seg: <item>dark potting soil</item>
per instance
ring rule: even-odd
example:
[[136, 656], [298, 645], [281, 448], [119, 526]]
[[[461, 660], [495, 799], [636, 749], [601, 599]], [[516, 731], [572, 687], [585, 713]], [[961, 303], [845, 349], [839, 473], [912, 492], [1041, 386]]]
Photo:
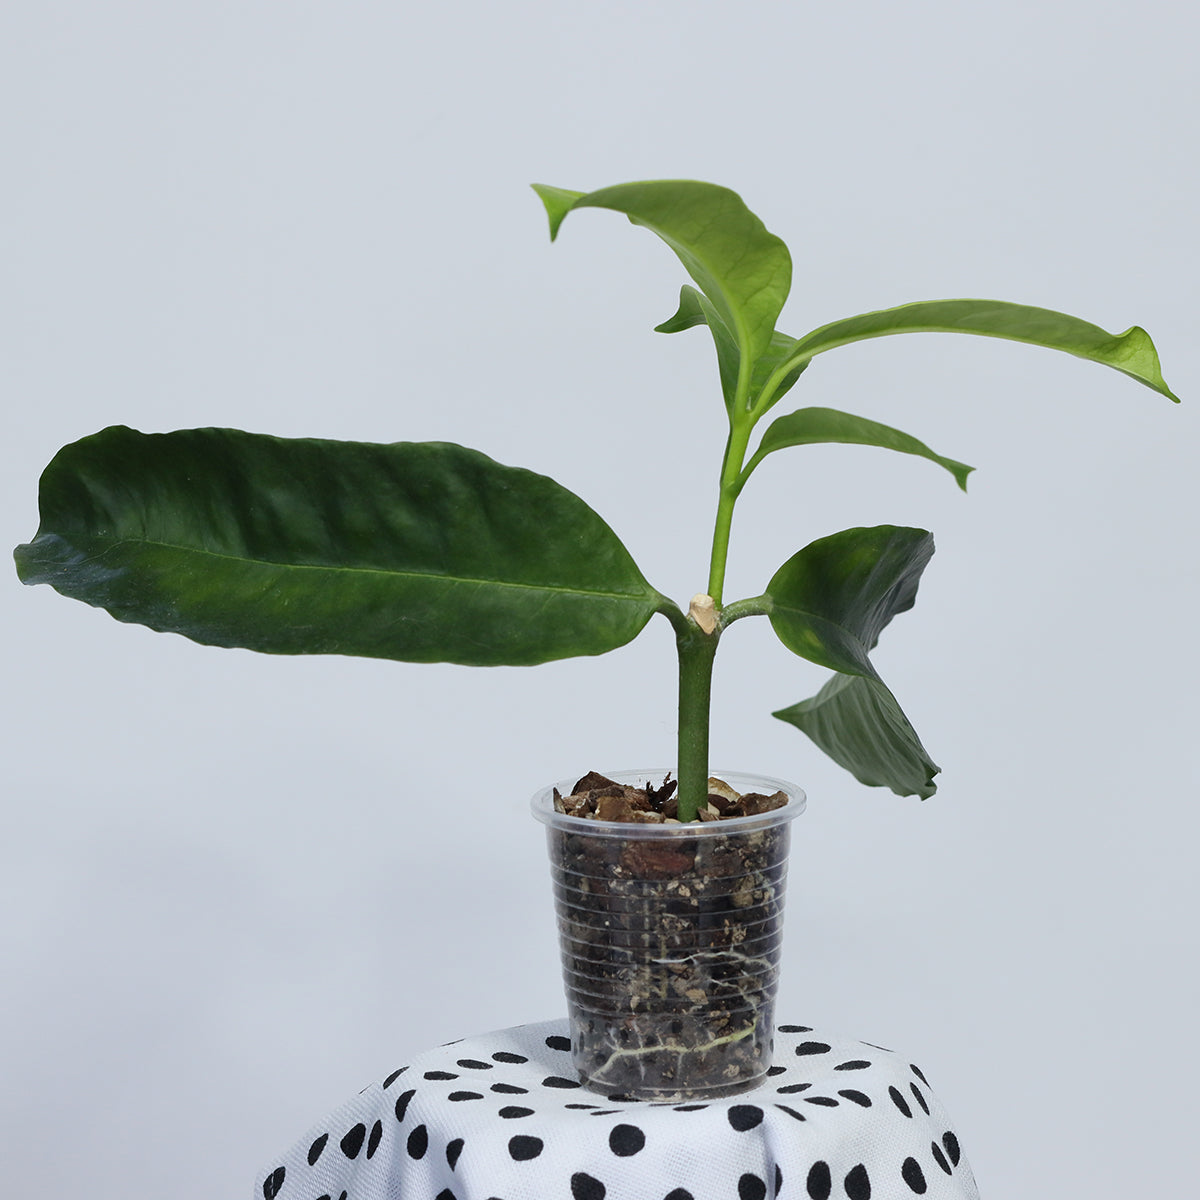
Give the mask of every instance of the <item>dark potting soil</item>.
[[[552, 868], [560, 922], [565, 983], [575, 1030], [574, 1061], [586, 1083], [604, 1092], [668, 1100], [728, 1094], [753, 1086], [770, 1065], [773, 1011], [780, 952], [789, 824], [722, 835], [709, 825], [702, 836], [688, 836], [689, 826], [675, 819], [675, 781], [629, 787], [589, 771], [568, 797], [554, 793], [556, 811], [586, 819], [673, 827], [671, 836], [613, 836], [611, 831], [551, 830]], [[713, 778], [703, 823], [768, 812], [787, 804], [787, 794], [742, 794]]]

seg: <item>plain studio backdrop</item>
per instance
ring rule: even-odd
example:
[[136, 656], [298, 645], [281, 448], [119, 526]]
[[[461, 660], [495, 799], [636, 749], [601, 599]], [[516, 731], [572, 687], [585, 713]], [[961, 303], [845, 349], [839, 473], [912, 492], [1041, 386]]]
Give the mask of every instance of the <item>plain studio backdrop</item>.
[[[1188, 1192], [1196, 1177], [1197, 650], [1200, 404], [1196, 19], [1182, 3], [711, 3], [86, 3], [14, 3], [1, 16], [3, 529], [10, 547], [35, 534], [37, 475], [59, 446], [115, 422], [151, 431], [204, 425], [361, 440], [453, 440], [559, 478], [607, 518], [655, 586], [683, 603], [704, 585], [724, 418], [708, 335], [656, 336], [686, 276], [665, 246], [611, 212], [577, 213], [552, 247], [532, 181], [583, 190], [634, 179], [693, 176], [732, 186], [793, 251], [796, 277], [781, 327], [795, 335], [839, 317], [919, 299], [977, 295], [1059, 308], [1118, 332], [1139, 323], [1152, 333], [1180, 407], [1113, 371], [1011, 342], [935, 335], [880, 339], [822, 355], [784, 403], [838, 407], [889, 423], [978, 468], [966, 496], [933, 464], [862, 447], [797, 448], [766, 461], [736, 516], [727, 597], [751, 596], [805, 542], [854, 524], [920, 524], [939, 540], [916, 607], [886, 630], [876, 661], [944, 772], [927, 803], [860, 786], [769, 713], [817, 691], [825, 674], [787, 653], [762, 620], [731, 629], [717, 659], [712, 762], [798, 781], [811, 803], [795, 830], [781, 1016], [898, 1048], [920, 1064], [953, 1115], [986, 1200], [1101, 1200]], [[526, 809], [533, 790], [573, 773], [670, 763], [675, 729], [673, 637], [661, 617], [620, 652], [528, 669], [481, 669], [221, 651], [119, 622], [10, 576], [1, 589], [4, 659], [0, 1160], [6, 1196], [194, 1199], [249, 1195], [254, 1174], [330, 1109], [421, 1050], [456, 1037], [563, 1014], [543, 836]]]

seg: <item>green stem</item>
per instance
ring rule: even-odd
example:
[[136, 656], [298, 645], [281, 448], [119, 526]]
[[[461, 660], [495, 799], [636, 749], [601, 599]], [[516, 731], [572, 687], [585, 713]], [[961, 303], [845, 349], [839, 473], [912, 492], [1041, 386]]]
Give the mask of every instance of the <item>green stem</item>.
[[752, 426], [752, 421], [733, 419], [723, 462], [720, 490], [711, 552], [708, 591], [719, 613], [734, 505], [740, 488], [739, 480]]
[[701, 807], [707, 803], [709, 720], [713, 663], [719, 636], [719, 628], [707, 635], [689, 617], [686, 630], [676, 630], [679, 663], [678, 792], [678, 819], [685, 822], [695, 820]]

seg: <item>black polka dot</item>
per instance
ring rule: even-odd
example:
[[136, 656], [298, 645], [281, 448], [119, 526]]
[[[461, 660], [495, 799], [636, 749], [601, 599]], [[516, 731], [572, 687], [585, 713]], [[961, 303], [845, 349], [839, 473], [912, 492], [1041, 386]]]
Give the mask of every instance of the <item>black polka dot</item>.
[[528, 1089], [514, 1085], [503, 1083], [497, 1083], [490, 1086], [492, 1092], [504, 1094], [528, 1094]]
[[803, 1056], [818, 1055], [827, 1053], [831, 1050], [831, 1046], [826, 1043], [815, 1041], [808, 1041], [800, 1044], [796, 1047], [795, 1052], [796, 1056]]
[[505, 1051], [500, 1051], [492, 1054], [491, 1057], [498, 1062], [518, 1064], [528, 1063], [528, 1058], [522, 1055]]
[[513, 1106], [507, 1106], [499, 1109], [499, 1117], [506, 1119], [518, 1119], [533, 1115], [534, 1110], [525, 1107]]
[[324, 1133], [314, 1140], [309, 1149], [307, 1159], [309, 1165], [315, 1165], [326, 1145], [328, 1140], [328, 1133]]
[[542, 1086], [550, 1088], [561, 1089], [577, 1089], [583, 1086], [580, 1081], [557, 1076], [550, 1076], [542, 1080]]
[[563, 1051], [571, 1051], [571, 1046], [570, 1038], [556, 1035], [552, 1035], [545, 1038], [545, 1044], [548, 1048]]
[[763, 1110], [757, 1106], [749, 1105], [734, 1105], [727, 1111], [727, 1118], [731, 1126], [738, 1131], [746, 1131], [759, 1125], [763, 1119]]
[[437, 1070], [424, 1072], [424, 1078], [433, 1081], [444, 1081], [458, 1078], [458, 1074]]
[[596, 1108], [597, 1106], [584, 1103], [566, 1103], [563, 1108], [574, 1110], [588, 1110]]
[[910, 1064], [910, 1068], [917, 1076], [927, 1087], [929, 1086], [928, 1081], [920, 1069], [914, 1064]]
[[622, 1157], [629, 1157], [636, 1154], [643, 1149], [646, 1140], [643, 1131], [635, 1125], [621, 1124], [613, 1127], [609, 1136], [609, 1145], [613, 1154]]
[[902, 1178], [912, 1192], [916, 1194], [923, 1195], [927, 1190], [927, 1184], [922, 1170], [919, 1163], [913, 1157], [907, 1157], [904, 1162], [901, 1169]]
[[460, 1138], [455, 1138], [447, 1144], [445, 1153], [448, 1166], [454, 1170], [464, 1146], [464, 1139]]
[[686, 1112], [700, 1111], [707, 1108], [708, 1104], [692, 1104], [690, 1105], [685, 1105], [675, 1106], [673, 1111]]
[[952, 1173], [952, 1169], [941, 1149], [937, 1142], [931, 1143], [931, 1151], [935, 1160], [940, 1168], [948, 1175]]
[[395, 1106], [395, 1114], [397, 1121], [403, 1121], [410, 1101], [415, 1095], [415, 1090], [410, 1090], [401, 1094], [397, 1099]]
[[806, 1180], [806, 1189], [811, 1200], [829, 1200], [832, 1188], [832, 1181], [829, 1167], [824, 1161], [818, 1160], [811, 1167]]
[[762, 1179], [756, 1175], [747, 1172], [741, 1176], [738, 1182], [738, 1194], [739, 1200], [765, 1200], [766, 1192], [766, 1185]]
[[812, 1085], [808, 1082], [780, 1086], [776, 1091], [780, 1094], [794, 1094], [810, 1089]]
[[786, 1113], [799, 1121], [805, 1121], [807, 1118], [799, 1112], [785, 1105], [777, 1104], [775, 1107]]
[[458, 1059], [457, 1065], [464, 1068], [473, 1069], [494, 1069], [493, 1064], [479, 1060], [473, 1059]]
[[286, 1172], [284, 1166], [279, 1166], [265, 1179], [262, 1190], [265, 1200], [274, 1200], [283, 1184]]
[[811, 1027], [807, 1027], [800, 1025], [780, 1025], [778, 1028], [779, 1032], [788, 1033], [796, 1033], [811, 1032]]
[[608, 1110], [596, 1109], [589, 1113], [590, 1116], [597, 1116], [612, 1115], [621, 1110]]
[[774, 1179], [773, 1196], [777, 1196], [782, 1189], [783, 1181], [783, 1176], [781, 1168], [776, 1163], [774, 1173]]
[[786, 1073], [786, 1068], [779, 1066], [773, 1066], [768, 1069], [767, 1074], [768, 1077], [774, 1077]]
[[385, 1090], [402, 1074], [409, 1068], [405, 1066], [396, 1070], [387, 1076], [381, 1087]]
[[572, 1175], [570, 1183], [572, 1200], [604, 1200], [606, 1188], [600, 1181], [585, 1173], [581, 1172]]
[[871, 1185], [865, 1165], [859, 1164], [848, 1173], [844, 1181], [845, 1192], [849, 1200], [870, 1200], [871, 1194]]
[[435, 1200], [456, 1200], [454, 1193], [449, 1189], [444, 1189], [438, 1193]]
[[906, 1118], [912, 1118], [912, 1110], [901, 1092], [893, 1086], [889, 1086], [889, 1094], [893, 1102], [897, 1108]]
[[910, 1084], [910, 1090], [927, 1116], [930, 1114], [930, 1108], [923, 1094], [916, 1084]]
[[428, 1149], [428, 1133], [425, 1125], [421, 1124], [414, 1128], [407, 1137], [406, 1149], [409, 1156], [414, 1159], [422, 1159]]
[[343, 1136], [340, 1142], [340, 1147], [344, 1155], [350, 1159], [354, 1159], [361, 1150], [366, 1134], [365, 1124], [357, 1123]]
[[542, 1139], [531, 1136], [518, 1135], [511, 1138], [508, 1144], [508, 1152], [511, 1158], [516, 1161], [526, 1161], [539, 1157], [544, 1147]]
[[448, 1099], [453, 1102], [460, 1102], [481, 1099], [483, 1094], [471, 1091], [456, 1091], [449, 1094]]
[[381, 1120], [376, 1120], [373, 1125], [368, 1138], [366, 1157], [370, 1159], [377, 1150], [382, 1137], [383, 1129]]
[[872, 1102], [868, 1096], [861, 1092], [853, 1089], [839, 1090], [838, 1095], [862, 1107], [871, 1107]]
[[859, 1060], [851, 1060], [837, 1065], [834, 1069], [840, 1071], [862, 1070], [871, 1067], [869, 1060]]
[[818, 1106], [829, 1107], [835, 1107], [839, 1106], [839, 1101], [832, 1097], [822, 1096], [813, 1096], [809, 1097], [804, 1097], [804, 1102]]
[[946, 1131], [943, 1135], [942, 1141], [951, 1162], [954, 1166], [958, 1166], [961, 1156], [961, 1149], [956, 1135], [951, 1131]]
[[682, 1188], [674, 1189], [664, 1197], [664, 1200], [694, 1200], [692, 1193]]

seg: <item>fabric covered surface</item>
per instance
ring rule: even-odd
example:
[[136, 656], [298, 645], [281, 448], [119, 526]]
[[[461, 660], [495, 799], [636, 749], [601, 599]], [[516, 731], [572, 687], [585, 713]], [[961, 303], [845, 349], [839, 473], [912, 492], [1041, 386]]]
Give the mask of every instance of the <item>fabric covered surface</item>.
[[978, 1190], [949, 1119], [919, 1068], [884, 1048], [797, 1025], [778, 1026], [772, 1072], [756, 1090], [705, 1103], [655, 1104], [613, 1100], [582, 1088], [572, 1068], [566, 1020], [517, 1027], [448, 1044], [423, 1054], [340, 1107], [267, 1168], [255, 1184], [254, 1200], [771, 1200], [978, 1200]]

